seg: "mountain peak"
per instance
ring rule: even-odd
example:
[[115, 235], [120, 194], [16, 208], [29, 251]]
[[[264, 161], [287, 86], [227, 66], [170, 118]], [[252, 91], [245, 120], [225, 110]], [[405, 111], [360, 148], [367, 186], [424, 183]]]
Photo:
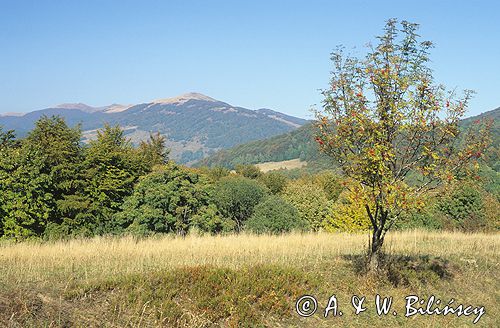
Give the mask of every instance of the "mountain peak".
[[53, 107], [55, 108], [66, 109], [76, 109], [84, 111], [90, 111], [90, 112], [95, 110], [95, 108], [90, 106], [83, 103], [62, 103], [64, 104], [60, 104]]
[[194, 92], [191, 92], [175, 97], [160, 99], [153, 101], [154, 103], [169, 104], [182, 104], [190, 100], [196, 100], [212, 102], [217, 102], [217, 100], [203, 94]]
[[109, 114], [110, 113], [115, 113], [122, 112], [128, 109], [134, 105], [127, 105], [115, 104], [111, 104], [111, 105], [103, 107], [102, 111]]

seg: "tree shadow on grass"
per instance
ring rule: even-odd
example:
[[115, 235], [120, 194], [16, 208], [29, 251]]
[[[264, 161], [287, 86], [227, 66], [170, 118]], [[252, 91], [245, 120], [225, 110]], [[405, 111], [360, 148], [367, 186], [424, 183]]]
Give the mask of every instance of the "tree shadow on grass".
[[[458, 270], [457, 266], [445, 259], [428, 255], [421, 255], [417, 256], [389, 254], [383, 254], [380, 259], [378, 271], [374, 273], [381, 278], [389, 282], [396, 287], [400, 286], [404, 287], [413, 286], [417, 284], [427, 284], [436, 282], [440, 280], [448, 280], [452, 279]], [[367, 268], [368, 256], [365, 254], [361, 255], [347, 255], [343, 257], [347, 260], [350, 261], [355, 272], [360, 275], [373, 274]]]

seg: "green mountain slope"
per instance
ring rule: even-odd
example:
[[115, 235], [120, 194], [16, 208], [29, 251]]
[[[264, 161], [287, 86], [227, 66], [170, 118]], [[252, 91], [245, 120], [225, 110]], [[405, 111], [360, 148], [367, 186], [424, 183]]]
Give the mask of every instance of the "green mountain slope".
[[[255, 141], [240, 145], [230, 149], [220, 151], [198, 162], [195, 166], [221, 166], [232, 168], [238, 164], [254, 164], [272, 161], [283, 161], [298, 158], [316, 166], [322, 166], [328, 163], [328, 158], [319, 153], [317, 145], [314, 139], [314, 130], [312, 124], [307, 124], [293, 131], [264, 140]], [[492, 131], [493, 139], [492, 147], [498, 149], [500, 141], [500, 107], [484, 113], [480, 115], [468, 118], [463, 120], [461, 125], [465, 127], [473, 123], [476, 119], [491, 118], [495, 120]], [[489, 160], [490, 167], [495, 167], [498, 160], [493, 153]]]

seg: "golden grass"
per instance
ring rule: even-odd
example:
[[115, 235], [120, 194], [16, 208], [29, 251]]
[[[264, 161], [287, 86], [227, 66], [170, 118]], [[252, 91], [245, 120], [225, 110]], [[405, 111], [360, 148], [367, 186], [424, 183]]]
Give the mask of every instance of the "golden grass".
[[307, 162], [301, 160], [297, 158], [297, 159], [275, 162], [269, 162], [261, 163], [254, 165], [256, 166], [264, 173], [269, 171], [283, 169], [289, 169], [289, 170], [303, 167], [307, 165]]
[[[327, 261], [333, 261], [343, 255], [351, 255], [360, 254], [365, 251], [368, 240], [368, 234], [345, 234], [309, 233], [278, 236], [235, 235], [223, 236], [199, 236], [191, 235], [186, 238], [167, 236], [137, 240], [131, 237], [113, 238], [98, 237], [91, 239], [74, 240], [49, 243], [36, 243], [2, 244], [0, 248], [0, 282], [35, 282], [70, 276], [82, 279], [90, 279], [134, 273], [141, 273], [159, 269], [167, 269], [190, 266], [209, 265], [231, 268], [260, 264], [279, 264], [313, 268]], [[429, 254], [436, 256], [448, 257], [452, 256], [466, 263], [475, 263], [478, 257], [486, 261], [497, 261], [500, 249], [500, 234], [468, 234], [449, 232], [415, 231], [388, 233], [386, 248], [389, 252], [404, 255], [416, 255]]]
[[378, 317], [372, 306], [362, 315], [356, 316], [349, 312], [343, 317], [323, 318], [321, 314], [302, 320], [294, 311], [294, 300], [305, 293], [315, 294], [323, 305], [334, 292], [347, 312], [353, 294], [367, 296], [367, 300], [373, 304], [375, 294], [394, 296], [394, 308], [403, 311], [405, 295], [415, 294], [424, 297], [435, 295], [446, 302], [452, 298], [464, 303], [485, 306], [487, 313], [478, 326], [499, 327], [500, 323], [495, 313], [500, 303], [499, 285], [500, 234], [464, 233], [414, 230], [392, 232], [386, 238], [386, 252], [396, 255], [407, 255], [417, 260], [423, 256], [440, 257], [452, 264], [453, 279], [440, 279], [432, 272], [423, 272], [425, 281], [412, 268], [404, 274], [411, 278], [411, 284], [395, 285], [385, 277], [362, 276], [356, 273], [353, 258], [365, 252], [369, 234], [323, 233], [291, 234], [282, 236], [254, 235], [202, 236], [190, 235], [185, 238], [168, 236], [140, 239], [129, 237], [109, 237], [53, 242], [0, 243], [0, 326], [27, 327], [50, 326], [105, 327], [154, 327], [158, 326], [197, 327], [217, 326], [230, 327], [242, 326], [291, 327], [390, 327], [394, 326], [423, 327], [455, 327], [472, 326], [472, 319], [452, 316], [423, 316], [406, 320], [403, 315]]

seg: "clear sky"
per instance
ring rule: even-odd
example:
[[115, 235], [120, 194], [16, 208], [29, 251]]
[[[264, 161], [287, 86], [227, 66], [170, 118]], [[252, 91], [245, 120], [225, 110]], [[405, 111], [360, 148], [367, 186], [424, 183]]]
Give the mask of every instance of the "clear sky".
[[500, 25], [499, 21], [500, 1], [401, 1], [292, 1], [201, 1], [138, 1], [119, 0], [49, 1], [0, 0], [0, 113], [30, 111], [65, 102], [81, 102], [94, 106], [139, 103], [193, 91], [200, 92], [228, 103], [253, 109], [265, 107], [308, 118], [310, 106], [321, 102], [318, 89], [327, 87], [330, 69], [329, 54], [339, 44], [360, 49], [382, 31], [385, 20], [392, 17], [420, 23], [422, 37], [434, 42], [436, 46], [431, 55], [436, 79], [451, 88], [470, 88], [478, 92], [470, 108], [470, 115], [500, 107]]

